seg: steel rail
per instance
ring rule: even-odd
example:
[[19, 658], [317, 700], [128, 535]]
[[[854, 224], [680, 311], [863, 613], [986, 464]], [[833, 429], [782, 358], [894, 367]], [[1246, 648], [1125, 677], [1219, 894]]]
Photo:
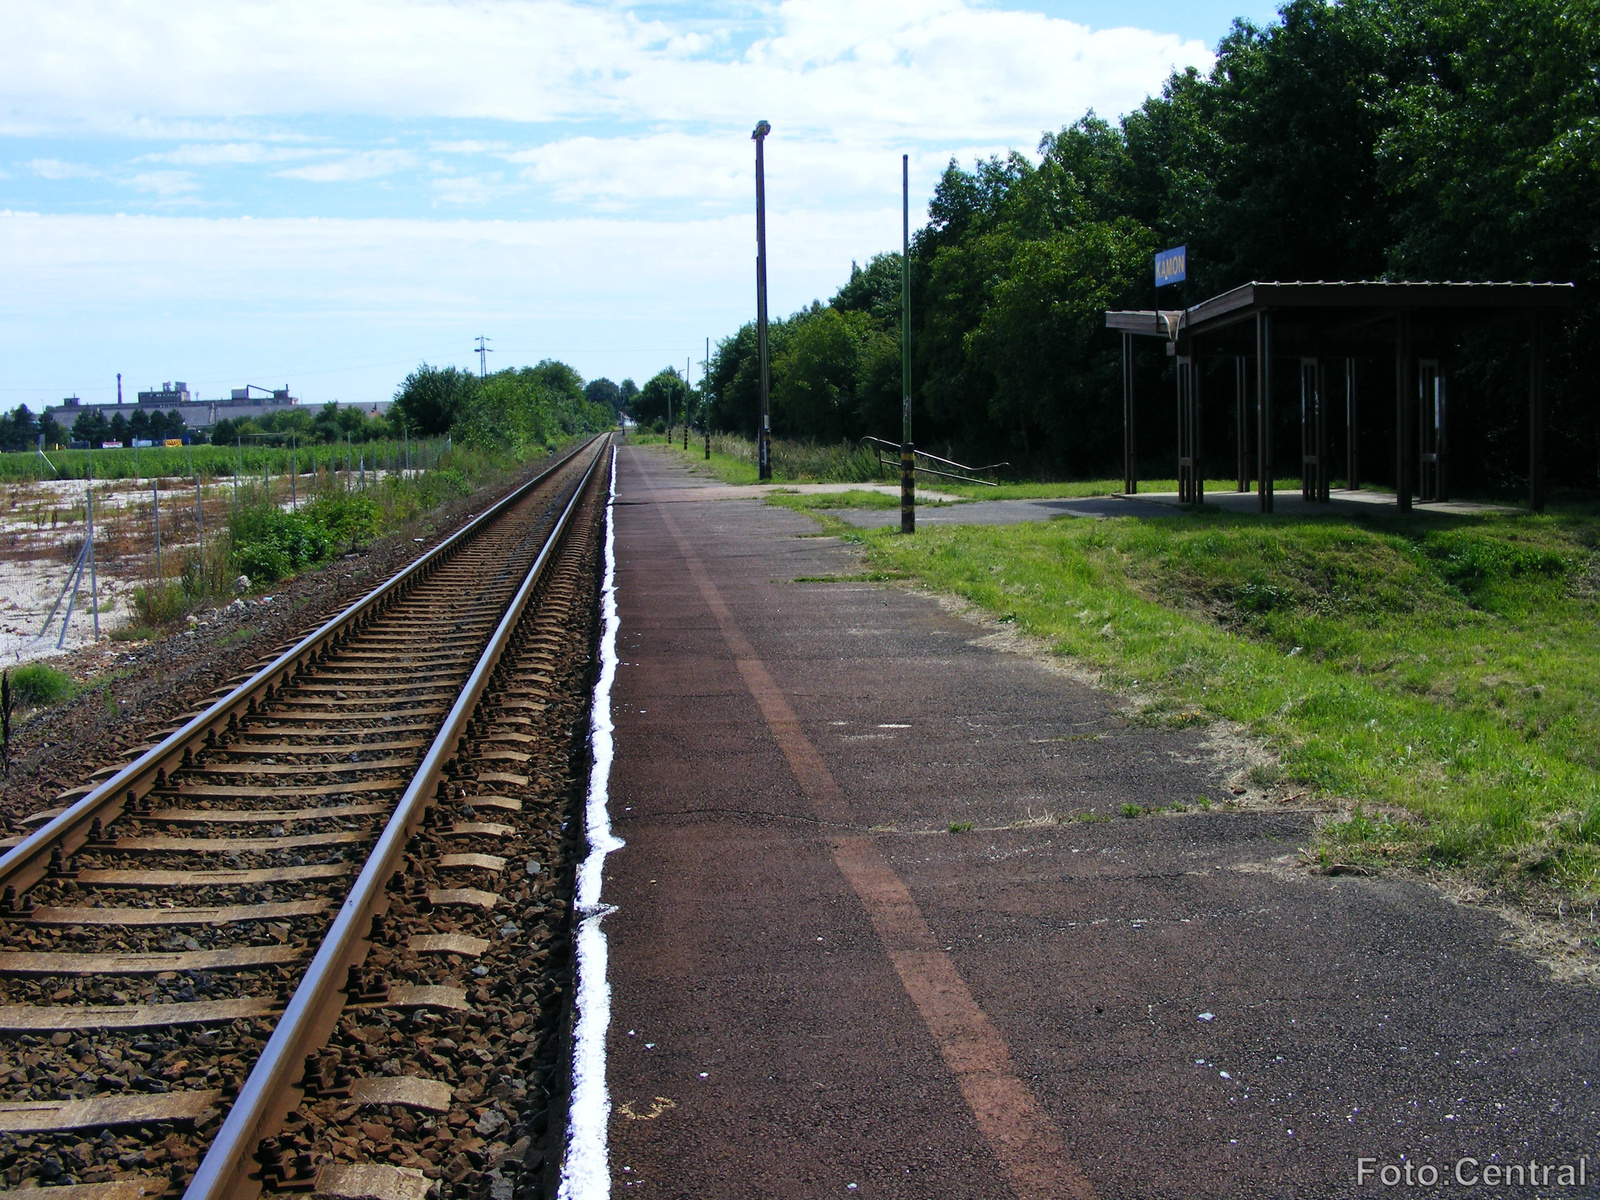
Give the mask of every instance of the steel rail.
[[[915, 466], [914, 470], [959, 481], [994, 487], [999, 485], [991, 481], [975, 478], [977, 474], [996, 471], [1001, 468], [1013, 466], [1009, 461], [994, 463], [979, 467], [974, 467], [941, 457], [917, 448], [914, 452], [915, 458], [923, 458], [952, 467], [967, 474], [959, 475], [927, 466]], [[860, 439], [862, 444], [870, 446], [875, 452], [880, 469], [886, 464], [898, 467], [900, 463], [901, 444], [868, 435]]]
[[383, 831], [245, 1082], [185, 1193], [185, 1200], [235, 1200], [260, 1195], [261, 1182], [252, 1178], [253, 1155], [263, 1138], [273, 1136], [292, 1106], [291, 1099], [307, 1055], [321, 1048], [334, 1028], [346, 1000], [341, 990], [351, 968], [365, 961], [373, 917], [388, 910], [388, 881], [400, 869], [405, 847], [434, 799], [447, 767], [458, 752], [468, 720], [474, 712], [545, 568], [606, 456], [603, 442], [508, 608]]
[[220, 735], [237, 729], [241, 721], [254, 714], [260, 701], [271, 701], [276, 687], [286, 686], [316, 661], [321, 661], [371, 618], [423, 581], [484, 527], [592, 445], [593, 439], [572, 449], [531, 479], [516, 488], [429, 551], [316, 629], [167, 737], [79, 799], [0, 857], [0, 887], [12, 886], [19, 895], [47, 874], [51, 854], [59, 845], [64, 861], [87, 840], [92, 822], [100, 818], [105, 825], [163, 780], [169, 771], [188, 764], [197, 751], [215, 746]]

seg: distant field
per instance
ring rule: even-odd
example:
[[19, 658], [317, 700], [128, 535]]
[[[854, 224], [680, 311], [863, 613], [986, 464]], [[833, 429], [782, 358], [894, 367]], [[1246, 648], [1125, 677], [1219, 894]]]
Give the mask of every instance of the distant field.
[[[300, 474], [332, 466], [341, 471], [348, 460], [345, 444], [299, 446], [295, 451], [282, 447], [250, 446], [199, 446], [47, 451], [43, 459], [34, 451], [0, 453], [0, 480], [13, 481], [59, 478], [85, 478], [92, 465], [94, 479], [110, 479], [205, 476], [210, 478], [260, 474], [264, 469], [275, 475], [289, 471], [291, 460]], [[385, 470], [398, 469], [409, 451], [412, 467], [430, 466], [444, 446], [443, 439], [377, 441], [353, 444], [347, 453], [353, 470], [359, 470], [363, 457], [368, 471], [380, 462]]]

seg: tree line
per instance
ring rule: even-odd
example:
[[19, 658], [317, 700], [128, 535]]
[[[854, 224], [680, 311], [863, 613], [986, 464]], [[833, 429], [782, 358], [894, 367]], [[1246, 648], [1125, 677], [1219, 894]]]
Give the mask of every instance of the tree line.
[[504, 369], [482, 377], [457, 367], [437, 367], [424, 363], [408, 375], [397, 391], [388, 417], [421, 437], [448, 434], [461, 443], [488, 449], [507, 449], [519, 454], [553, 445], [561, 439], [606, 429], [614, 425], [621, 407], [635, 392], [630, 380], [619, 386], [604, 377], [587, 383], [572, 366], [548, 358], [531, 367]]
[[[1239, 20], [1220, 44], [1213, 70], [1174, 72], [1159, 93], [1115, 123], [1090, 112], [1039, 142], [1036, 157], [1014, 152], [963, 168], [952, 160], [939, 181], [911, 248], [913, 396], [919, 444], [941, 444], [978, 458], [1006, 457], [1062, 473], [1109, 471], [1121, 455], [1120, 342], [1103, 328], [1105, 309], [1157, 307], [1151, 265], [1156, 249], [1187, 244], [1189, 282], [1163, 291], [1159, 307], [1178, 307], [1252, 280], [1389, 279], [1574, 281], [1580, 294], [1547, 348], [1551, 473], [1592, 487], [1600, 457], [1591, 384], [1578, 368], [1580, 350], [1595, 343], [1600, 256], [1600, 6], [1593, 0], [1291, 0], [1265, 29]], [[835, 296], [771, 324], [771, 411], [775, 435], [817, 439], [899, 435], [899, 254], [884, 254], [853, 270]], [[1482, 480], [1509, 486], [1525, 458], [1526, 335], [1521, 327], [1463, 331], [1454, 348]], [[720, 342], [708, 370], [706, 418], [719, 430], [753, 432], [759, 404], [753, 323]], [[1161, 404], [1158, 430], [1170, 426], [1171, 368], [1151, 363], [1140, 389]]]
[[66, 431], [51, 417], [36, 418], [25, 404], [0, 416], [0, 450], [26, 450], [36, 446], [41, 432], [47, 446], [149, 438], [188, 437], [192, 444], [233, 445], [235, 441], [309, 445], [396, 439], [407, 433], [421, 438], [449, 434], [464, 444], [523, 453], [568, 437], [609, 428], [640, 391], [630, 379], [617, 384], [603, 377], [586, 383], [576, 370], [556, 360], [544, 360], [535, 366], [505, 369], [482, 378], [462, 369], [422, 364], [399, 385], [387, 414], [372, 413], [355, 406], [294, 407], [249, 418], [223, 418], [208, 430], [188, 430], [179, 412], [133, 410], [129, 415], [86, 410]]

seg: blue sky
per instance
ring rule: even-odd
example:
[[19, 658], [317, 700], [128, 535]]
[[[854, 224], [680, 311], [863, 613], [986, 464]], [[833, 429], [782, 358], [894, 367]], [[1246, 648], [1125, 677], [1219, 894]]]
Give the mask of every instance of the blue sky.
[[876, 3], [839, 0], [632, 5], [551, 0], [387, 0], [122, 3], [62, 1], [0, 4], [8, 34], [0, 54], [0, 405], [113, 396], [119, 369], [129, 389], [181, 378], [207, 397], [246, 383], [290, 387], [307, 401], [384, 399], [417, 361], [474, 364], [473, 337], [490, 336], [495, 367], [561, 357], [587, 375], [646, 377], [665, 364], [703, 357], [705, 339], [726, 336], [753, 311], [752, 125], [767, 118], [772, 309], [783, 313], [833, 291], [855, 260], [898, 245], [899, 154], [911, 154], [914, 214], [946, 161], [1024, 148], [1092, 108], [1113, 117], [1138, 104], [1177, 65], [1205, 67], [1235, 17], [1271, 21], [1272, 4], [1198, 2]]

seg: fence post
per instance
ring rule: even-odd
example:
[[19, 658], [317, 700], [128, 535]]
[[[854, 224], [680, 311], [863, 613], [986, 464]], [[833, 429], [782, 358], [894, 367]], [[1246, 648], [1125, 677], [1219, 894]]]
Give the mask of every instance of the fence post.
[[195, 483], [195, 491], [197, 534], [198, 547], [203, 564], [204, 545], [203, 540], [203, 513], [200, 475], [196, 473], [194, 477]]
[[88, 555], [91, 578], [91, 592], [92, 620], [94, 639], [97, 643], [99, 638], [97, 575], [94, 545], [95, 536], [92, 501], [92, 481], [86, 493], [86, 521], [89, 550]]
[[156, 564], [156, 579], [159, 586], [163, 579], [161, 553], [159, 514], [159, 491], [158, 480], [152, 479], [154, 543]]

